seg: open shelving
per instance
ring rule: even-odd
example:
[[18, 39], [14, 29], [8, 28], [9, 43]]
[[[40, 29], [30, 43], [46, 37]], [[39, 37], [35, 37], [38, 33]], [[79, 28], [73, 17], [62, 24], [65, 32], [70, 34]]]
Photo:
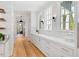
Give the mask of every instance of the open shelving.
[[[3, 26], [7, 24], [4, 24], [5, 20], [6, 21], [4, 17], [0, 17], [0, 23], [1, 21], [2, 25], [0, 25], [0, 30], [7, 29]], [[5, 14], [5, 10], [1, 8], [0, 9], [0, 16], [3, 16]]]

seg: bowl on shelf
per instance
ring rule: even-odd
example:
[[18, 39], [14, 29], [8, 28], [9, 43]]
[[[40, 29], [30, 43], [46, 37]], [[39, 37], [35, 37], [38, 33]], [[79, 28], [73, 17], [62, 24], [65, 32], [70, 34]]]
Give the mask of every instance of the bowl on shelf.
[[5, 35], [1, 33], [0, 34], [0, 41], [4, 41], [5, 39]]

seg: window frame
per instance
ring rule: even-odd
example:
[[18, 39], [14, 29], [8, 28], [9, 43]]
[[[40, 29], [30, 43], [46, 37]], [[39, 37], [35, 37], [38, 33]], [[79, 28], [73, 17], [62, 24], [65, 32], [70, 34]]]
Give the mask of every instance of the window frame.
[[[65, 8], [61, 6], [61, 5], [60, 3], [60, 29], [62, 32], [73, 33], [75, 30], [75, 26], [73, 30], [70, 30], [70, 27], [69, 30], [64, 29], [66, 30], [64, 30], [62, 24], [63, 26], [63, 18], [61, 23], [61, 18], [63, 15], [64, 14], [61, 15], [62, 10], [61, 9], [63, 9]], [[75, 25], [75, 4], [73, 4], [74, 9], [74, 13], [72, 10], [70, 13], [74, 14], [74, 27]], [[70, 22], [65, 22], [68, 23]], [[72, 3], [74, 3], [73, 1]], [[62, 26], [62, 27], [61, 28], [61, 26]]]

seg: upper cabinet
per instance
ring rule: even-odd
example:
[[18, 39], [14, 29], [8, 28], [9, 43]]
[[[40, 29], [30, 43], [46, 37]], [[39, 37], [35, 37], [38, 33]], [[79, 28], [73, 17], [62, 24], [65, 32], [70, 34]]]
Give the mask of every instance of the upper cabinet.
[[50, 7], [46, 9], [40, 14], [40, 19], [39, 17], [40, 21], [40, 24], [39, 22], [40, 26], [39, 25], [40, 29], [47, 30], [52, 30], [52, 24], [53, 20], [51, 20], [55, 18], [53, 17], [52, 16], [52, 7]]

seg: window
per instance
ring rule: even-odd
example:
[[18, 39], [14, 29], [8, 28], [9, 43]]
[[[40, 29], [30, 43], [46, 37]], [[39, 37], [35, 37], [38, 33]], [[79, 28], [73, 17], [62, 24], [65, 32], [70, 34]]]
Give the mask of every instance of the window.
[[52, 7], [50, 7], [45, 10], [43, 12], [40, 17], [40, 28], [44, 30], [52, 30]]
[[73, 31], [74, 29], [74, 6], [72, 2], [70, 1], [65, 1], [61, 3], [61, 30], [68, 30]]

